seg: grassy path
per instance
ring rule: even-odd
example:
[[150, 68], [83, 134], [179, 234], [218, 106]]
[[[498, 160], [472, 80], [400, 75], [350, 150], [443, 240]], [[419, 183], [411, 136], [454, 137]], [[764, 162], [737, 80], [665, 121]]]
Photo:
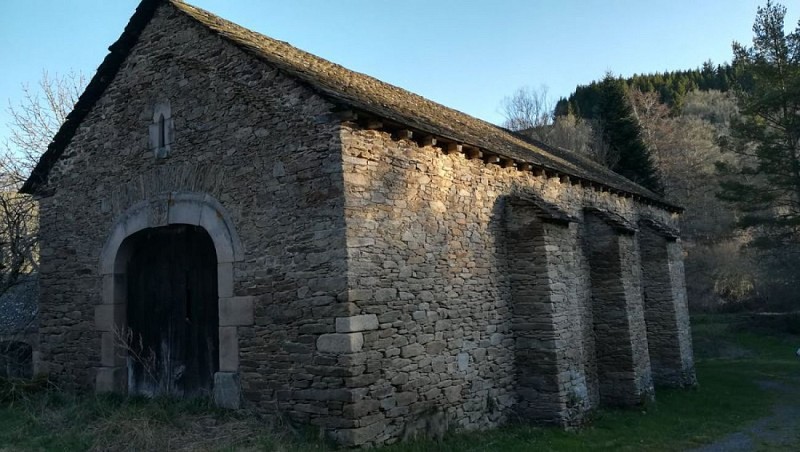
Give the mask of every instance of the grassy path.
[[771, 413], [748, 424], [741, 430], [727, 435], [707, 445], [692, 450], [692, 452], [727, 452], [768, 450], [769, 451], [796, 451], [800, 446], [800, 390], [797, 389], [800, 384], [800, 379], [797, 379], [792, 386], [774, 381], [765, 381], [761, 383], [768, 390], [776, 393], [778, 397], [773, 406]]

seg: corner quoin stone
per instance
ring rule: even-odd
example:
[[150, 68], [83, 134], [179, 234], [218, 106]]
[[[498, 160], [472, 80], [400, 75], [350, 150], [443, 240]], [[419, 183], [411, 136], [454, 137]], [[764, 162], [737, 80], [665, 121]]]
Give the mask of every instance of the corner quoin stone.
[[334, 353], [352, 353], [360, 351], [363, 347], [364, 343], [363, 333], [348, 333], [344, 334], [336, 333], [334, 334], [322, 334], [317, 340], [317, 350], [321, 352]]
[[374, 314], [369, 314], [367, 315], [360, 315], [348, 317], [342, 317], [336, 318], [336, 322], [335, 324], [337, 333], [348, 333], [375, 330], [379, 328], [378, 316]]

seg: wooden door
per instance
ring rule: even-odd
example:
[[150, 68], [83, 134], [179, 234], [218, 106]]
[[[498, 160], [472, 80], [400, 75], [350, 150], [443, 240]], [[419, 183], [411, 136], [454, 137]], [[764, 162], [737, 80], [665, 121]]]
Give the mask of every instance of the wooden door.
[[166, 227], [149, 229], [132, 236], [133, 251], [128, 266], [128, 301], [127, 314], [129, 330], [128, 347], [129, 392], [134, 394], [188, 396], [209, 395], [213, 387], [213, 377], [218, 368], [218, 315], [217, 266], [215, 250], [211, 239], [202, 228], [186, 225], [175, 225]]

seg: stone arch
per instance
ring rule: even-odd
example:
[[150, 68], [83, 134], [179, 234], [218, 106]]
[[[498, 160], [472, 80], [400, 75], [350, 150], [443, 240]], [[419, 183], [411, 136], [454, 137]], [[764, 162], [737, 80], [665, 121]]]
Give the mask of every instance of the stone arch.
[[[149, 228], [183, 224], [201, 227], [209, 234], [216, 252], [219, 306], [219, 370], [215, 376], [214, 393], [220, 404], [238, 408], [239, 394], [237, 383], [233, 389], [230, 384], [238, 382], [238, 327], [253, 325], [253, 312], [252, 299], [248, 297], [235, 297], [233, 291], [233, 264], [243, 260], [243, 249], [230, 216], [216, 199], [206, 194], [175, 192], [161, 195], [136, 203], [119, 216], [112, 227], [101, 254], [99, 265], [103, 281], [102, 302], [95, 310], [96, 330], [101, 334], [100, 366], [97, 370], [95, 388], [97, 392], [125, 392], [127, 388], [127, 373], [125, 353], [119, 346], [116, 334], [126, 327], [127, 287], [126, 275], [128, 259], [133, 251], [126, 239], [136, 233]], [[219, 391], [224, 391], [224, 399], [217, 398]]]

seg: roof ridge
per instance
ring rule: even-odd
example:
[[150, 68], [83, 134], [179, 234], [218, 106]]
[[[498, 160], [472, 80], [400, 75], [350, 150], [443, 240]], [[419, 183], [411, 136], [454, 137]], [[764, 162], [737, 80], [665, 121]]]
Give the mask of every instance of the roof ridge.
[[576, 153], [546, 145], [455, 109], [443, 105], [422, 96], [363, 73], [350, 70], [340, 65], [297, 48], [287, 42], [278, 40], [248, 29], [181, 0], [142, 0], [118, 41], [110, 46], [108, 54], [58, 133], [21, 189], [25, 193], [34, 193], [46, 182], [47, 174], [68, 145], [80, 124], [114, 78], [160, 4], [168, 4], [213, 33], [294, 77], [333, 102], [448, 140], [486, 150], [491, 153], [559, 174], [567, 175], [620, 192], [641, 197], [674, 211], [680, 210], [649, 190]]
[[[484, 120], [477, 118], [361, 72], [355, 71], [298, 48], [285, 41], [273, 38], [247, 28], [180, 0], [169, 0], [174, 6], [204, 27], [307, 83], [327, 97], [368, 112], [432, 134], [482, 148], [506, 157], [516, 157], [547, 169], [564, 173], [596, 183], [651, 199], [661, 204], [674, 208], [659, 196], [592, 160], [568, 150], [551, 146], [518, 134]], [[526, 151], [526, 155], [512, 155], [484, 141], [481, 136], [495, 134], [507, 145]], [[462, 128], [472, 129], [471, 136], [465, 136], [457, 130], [456, 124]], [[415, 103], [413, 111], [399, 111], [410, 105]], [[429, 125], [438, 121], [434, 130]]]

